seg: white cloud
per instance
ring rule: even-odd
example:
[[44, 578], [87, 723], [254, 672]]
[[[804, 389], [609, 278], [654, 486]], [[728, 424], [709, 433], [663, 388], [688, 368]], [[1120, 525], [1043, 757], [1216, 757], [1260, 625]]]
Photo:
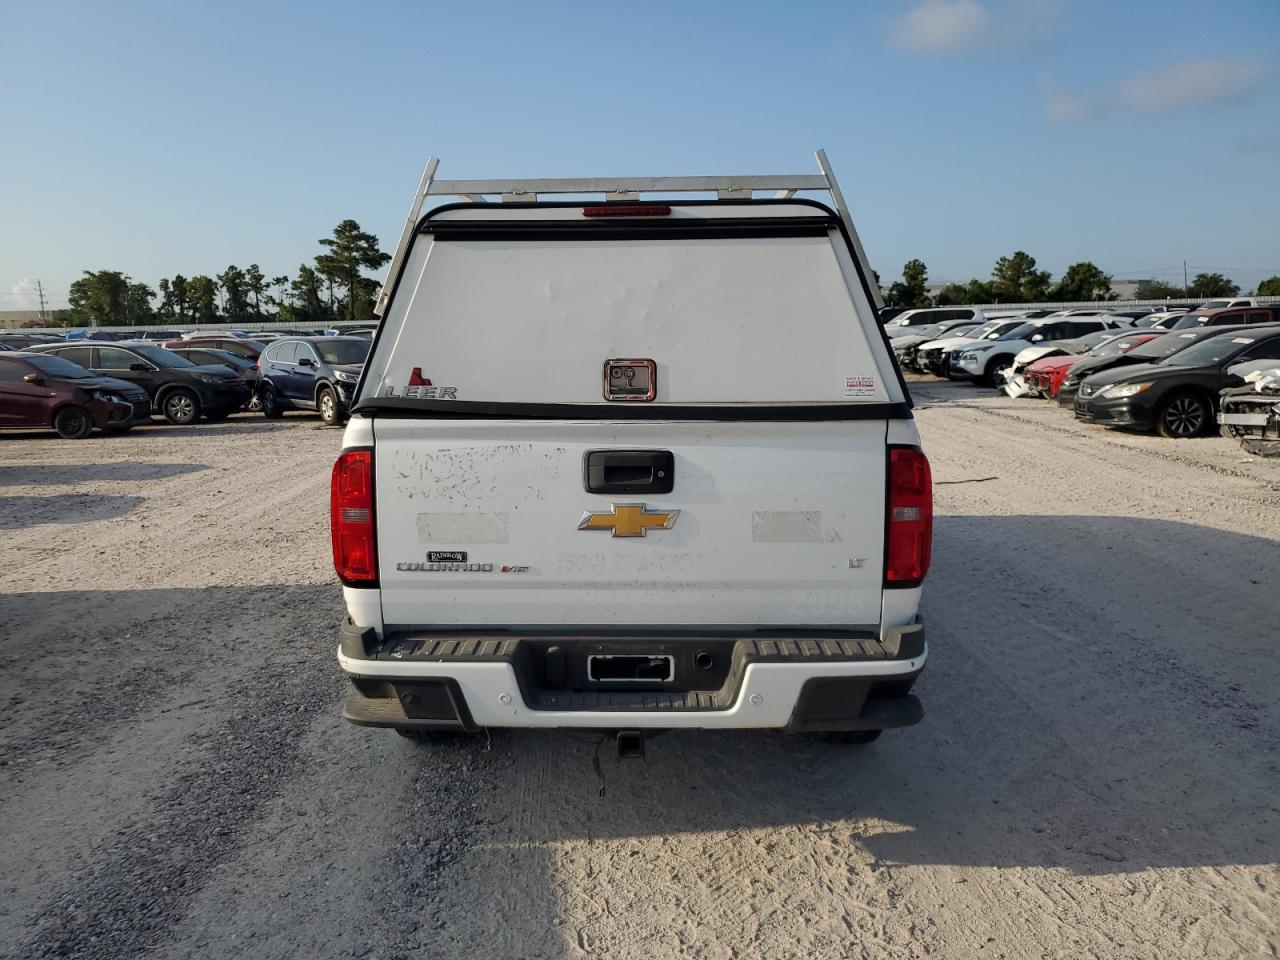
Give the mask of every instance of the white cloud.
[[1172, 112], [1229, 106], [1249, 100], [1261, 86], [1267, 75], [1265, 67], [1257, 61], [1206, 59], [1156, 67], [1141, 71], [1111, 87], [1090, 93], [1079, 93], [1057, 89], [1047, 90], [1044, 95], [1045, 114], [1052, 123], [1059, 124], [1087, 121], [1108, 113], [1123, 112], [1143, 114]]
[[1150, 69], [1134, 76], [1122, 84], [1118, 92], [1121, 100], [1131, 108], [1143, 112], [1166, 112], [1185, 109], [1229, 105], [1247, 100], [1257, 91], [1265, 75], [1264, 67], [1259, 62], [1228, 60], [1201, 60]]
[[1070, 92], [1058, 90], [1050, 90], [1045, 94], [1047, 117], [1055, 124], [1065, 124], [1086, 121], [1094, 115], [1094, 109], [1085, 99]]
[[976, 46], [990, 37], [990, 16], [986, 8], [976, 0], [925, 0], [907, 12], [893, 25], [892, 36], [898, 44], [908, 49], [927, 52], [965, 49]]
[[11, 295], [5, 308], [15, 310], [24, 310], [39, 309], [39, 297], [36, 282], [24, 277], [21, 281], [13, 286], [11, 290]]

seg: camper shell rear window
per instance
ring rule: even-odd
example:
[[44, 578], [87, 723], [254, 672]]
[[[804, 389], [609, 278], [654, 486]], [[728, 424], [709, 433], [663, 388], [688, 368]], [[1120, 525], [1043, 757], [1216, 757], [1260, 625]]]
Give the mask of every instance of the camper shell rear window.
[[[583, 204], [456, 204], [438, 208], [423, 219], [397, 278], [361, 382], [355, 412], [512, 416], [852, 419], [909, 416], [909, 401], [837, 217], [823, 205], [805, 201], [688, 201], [670, 204], [669, 216], [605, 218], [583, 216]], [[610, 401], [604, 383], [606, 363], [623, 359], [652, 362], [657, 376], [652, 400]]]

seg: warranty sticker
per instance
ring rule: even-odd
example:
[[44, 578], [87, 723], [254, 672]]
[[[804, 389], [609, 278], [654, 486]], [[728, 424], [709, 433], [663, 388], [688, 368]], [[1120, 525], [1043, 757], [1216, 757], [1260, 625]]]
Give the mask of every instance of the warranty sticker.
[[845, 399], [859, 399], [872, 398], [877, 395], [877, 382], [874, 376], [845, 377]]

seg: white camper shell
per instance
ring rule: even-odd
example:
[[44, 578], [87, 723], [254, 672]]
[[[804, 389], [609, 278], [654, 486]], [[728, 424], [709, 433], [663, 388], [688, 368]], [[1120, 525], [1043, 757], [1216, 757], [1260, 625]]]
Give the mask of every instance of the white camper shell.
[[[683, 727], [771, 727], [844, 733], [861, 740], [919, 720], [922, 706], [909, 692], [928, 655], [917, 611], [930, 551], [931, 489], [908, 395], [876, 318], [879, 295], [823, 154], [818, 175], [583, 181], [437, 181], [430, 162], [379, 301], [382, 318], [357, 390], [333, 482], [334, 553], [349, 612], [340, 632], [339, 663], [352, 682], [344, 715], [353, 722], [414, 733], [492, 727], [580, 727], [633, 732]], [[833, 206], [794, 196], [805, 189], [827, 191]], [[463, 199], [420, 212], [436, 193]]]

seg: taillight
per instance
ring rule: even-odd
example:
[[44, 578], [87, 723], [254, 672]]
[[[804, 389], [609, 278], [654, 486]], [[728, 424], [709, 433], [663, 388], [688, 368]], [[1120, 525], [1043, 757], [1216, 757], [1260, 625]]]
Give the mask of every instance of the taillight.
[[890, 446], [888, 455], [886, 539], [884, 585], [888, 588], [906, 588], [920, 586], [930, 566], [933, 513], [931, 473], [927, 458], [918, 447]]
[[348, 586], [376, 586], [378, 577], [375, 534], [374, 500], [373, 451], [369, 449], [351, 449], [341, 453], [334, 465], [331, 486], [331, 530], [334, 565], [339, 578]]

